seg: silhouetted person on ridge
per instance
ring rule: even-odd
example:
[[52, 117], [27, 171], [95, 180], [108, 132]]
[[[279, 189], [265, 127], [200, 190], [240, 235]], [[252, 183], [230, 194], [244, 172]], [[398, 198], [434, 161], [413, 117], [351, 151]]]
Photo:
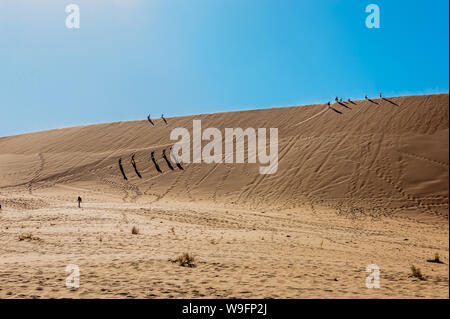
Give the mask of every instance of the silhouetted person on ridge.
[[339, 100], [337, 96], [335, 99], [335, 102], [339, 102], [337, 101]]
[[382, 98], [382, 92], [380, 92], [380, 98]]
[[341, 104], [343, 101], [343, 99], [341, 97], [340, 100]]
[[367, 93], [365, 96], [365, 100], [369, 100], [368, 99]]
[[154, 127], [154, 124], [151, 119], [150, 117], [150, 113], [147, 118], [150, 124], [152, 124]]
[[81, 208], [81, 205], [82, 199], [79, 195], [77, 200], [78, 204], [78, 208]]
[[165, 120], [163, 113], [161, 116], [161, 118], [165, 123], [166, 125], [167, 123], [166, 118]]

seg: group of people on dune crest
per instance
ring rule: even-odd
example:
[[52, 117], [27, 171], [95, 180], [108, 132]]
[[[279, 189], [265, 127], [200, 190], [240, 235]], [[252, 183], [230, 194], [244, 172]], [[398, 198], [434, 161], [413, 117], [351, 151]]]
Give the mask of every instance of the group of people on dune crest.
[[[343, 98], [336, 97], [335, 100], [336, 103], [344, 103], [343, 100]], [[365, 94], [365, 100], [369, 100], [368, 96], [369, 95]], [[347, 101], [350, 103], [353, 103], [351, 99], [349, 97]], [[331, 108], [331, 104], [329, 101], [327, 104], [329, 108]], [[379, 97], [382, 98], [383, 98], [382, 92], [380, 92]]]

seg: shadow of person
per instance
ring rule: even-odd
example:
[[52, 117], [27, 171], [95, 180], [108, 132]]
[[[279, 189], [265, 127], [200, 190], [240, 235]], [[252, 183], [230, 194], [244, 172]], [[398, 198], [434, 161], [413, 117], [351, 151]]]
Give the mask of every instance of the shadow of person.
[[132, 154], [131, 161], [131, 163], [136, 173], [139, 178], [143, 178], [142, 177], [137, 168], [136, 163], [134, 157], [135, 159], [135, 154]]
[[379, 103], [376, 102], [371, 99], [368, 99], [369, 102], [370, 100], [370, 102], [378, 105]]
[[172, 165], [168, 159], [165, 152], [167, 150], [163, 149], [162, 156], [166, 162], [168, 166], [171, 170], [175, 170], [174, 169]]
[[162, 173], [162, 171], [157, 163], [155, 158], [154, 157], [154, 151], [152, 151], [151, 154], [151, 158], [155, 166], [156, 170], [160, 173]]
[[352, 109], [350, 107], [341, 102], [338, 102], [338, 104], [341, 104], [339, 105], [346, 107], [344, 108]]
[[382, 98], [383, 100], [388, 102], [396, 106], [400, 106], [399, 105], [392, 101], [386, 98]]
[[330, 109], [334, 111], [339, 114], [344, 114], [342, 112], [336, 109], [335, 108], [330, 106]]
[[127, 180], [127, 177], [124, 171], [121, 158], [118, 160], [119, 167], [124, 179]]
[[169, 152], [170, 150], [171, 158], [175, 160], [176, 165], [180, 170], [184, 170], [184, 168], [182, 167], [180, 162], [177, 157], [173, 155], [173, 150], [171, 145]]
[[153, 125], [154, 127], [154, 124], [150, 117], [150, 113], [147, 118], [149, 123]]
[[166, 119], [165, 118], [163, 114], [162, 113], [161, 118], [165, 123], [167, 125], [168, 124]]

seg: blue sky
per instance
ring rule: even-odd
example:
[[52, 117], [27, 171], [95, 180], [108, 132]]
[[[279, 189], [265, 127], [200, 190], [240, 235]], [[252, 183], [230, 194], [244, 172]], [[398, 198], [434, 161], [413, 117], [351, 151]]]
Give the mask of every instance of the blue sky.
[[[338, 96], [360, 98], [366, 93], [375, 97], [382, 90], [386, 96], [449, 92], [449, 0], [367, 0], [327, 0], [188, 0], [0, 0], [0, 136], [93, 123], [144, 119], [149, 112], [156, 117], [163, 113], [168, 116], [218, 112], [267, 107], [324, 103]], [[67, 29], [65, 7], [72, 2], [80, 6], [81, 29]], [[381, 29], [367, 29], [365, 8], [370, 2], [380, 6]]]

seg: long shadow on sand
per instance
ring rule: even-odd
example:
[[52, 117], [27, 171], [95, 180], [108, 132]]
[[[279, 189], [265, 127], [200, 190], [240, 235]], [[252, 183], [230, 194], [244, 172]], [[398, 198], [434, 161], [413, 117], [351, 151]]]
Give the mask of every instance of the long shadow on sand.
[[378, 105], [380, 103], [375, 102], [374, 100], [368, 99], [369, 102], [370, 100], [370, 102]]
[[136, 163], [134, 158], [135, 156], [135, 154], [132, 154], [131, 161], [133, 167], [136, 173], [139, 178], [143, 178], [142, 177], [137, 168]]
[[152, 125], [154, 126], [154, 124], [150, 117], [150, 113], [147, 118], [148, 122]]
[[352, 108], [346, 105], [342, 102], [339, 102], [337, 103], [344, 107], [348, 109], [352, 109]]
[[382, 98], [383, 100], [388, 102], [396, 106], [400, 106], [399, 105], [392, 101], [386, 98]]
[[120, 158], [118, 162], [120, 170], [122, 174], [124, 179], [127, 180], [127, 177], [124, 171], [121, 158]]
[[160, 173], [162, 173], [162, 171], [159, 166], [154, 157], [154, 151], [152, 151], [151, 156], [151, 158], [155, 166], [156, 170]]
[[172, 165], [168, 159], [165, 153], [165, 148], [162, 153], [162, 155], [168, 166], [171, 170], [175, 170], [174, 169]]
[[339, 114], [344, 114], [342, 112], [330, 106], [329, 108]]

